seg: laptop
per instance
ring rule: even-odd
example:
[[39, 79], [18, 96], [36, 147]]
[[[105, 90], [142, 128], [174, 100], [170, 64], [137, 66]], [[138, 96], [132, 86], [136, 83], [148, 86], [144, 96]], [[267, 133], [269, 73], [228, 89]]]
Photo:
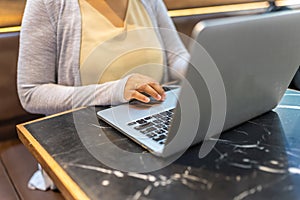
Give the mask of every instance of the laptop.
[[161, 103], [144, 104], [135, 102], [116, 106], [97, 112], [97, 116], [157, 156], [166, 157], [184, 151], [192, 145], [200, 142], [207, 138], [214, 137], [224, 131], [271, 110], [277, 106], [289, 85], [300, 64], [300, 11], [286, 11], [276, 13], [209, 20], [200, 22], [194, 27], [192, 36], [194, 40], [191, 44], [189, 50], [191, 55], [190, 62], [185, 76], [178, 86], [174, 86], [166, 91], [166, 100]]

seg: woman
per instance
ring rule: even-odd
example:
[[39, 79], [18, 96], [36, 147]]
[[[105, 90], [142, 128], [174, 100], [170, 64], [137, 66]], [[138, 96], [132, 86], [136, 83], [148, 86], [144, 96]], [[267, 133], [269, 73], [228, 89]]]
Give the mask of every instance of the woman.
[[[146, 93], [158, 100], [164, 101], [165, 92], [159, 82], [169, 80], [175, 77], [173, 72], [168, 78], [166, 72], [174, 71], [182, 74], [185, 70], [189, 56], [177, 34], [171, 20], [168, 16], [166, 8], [161, 0], [63, 0], [59, 1], [51, 0], [27, 0], [20, 37], [20, 47], [18, 69], [18, 90], [20, 99], [23, 106], [29, 112], [47, 115], [82, 106], [119, 104], [133, 99], [137, 99], [143, 102], [148, 102], [149, 98], [142, 93]], [[31, 178], [29, 187], [45, 190], [53, 184], [45, 173], [42, 178], [42, 169]], [[168, 66], [169, 70], [163, 69], [164, 64]], [[41, 184], [40, 178], [44, 179]]]
[[[174, 79], [174, 73], [170, 73], [166, 79], [167, 71], [160, 66], [166, 66], [173, 71], [183, 74], [186, 67], [189, 55], [175, 31], [174, 25], [168, 15], [162, 0], [63, 0], [59, 1], [49, 0], [28, 0], [26, 6], [21, 29], [18, 71], [18, 90], [20, 99], [23, 106], [29, 112], [49, 115], [55, 113], [78, 107], [96, 105], [113, 105], [127, 102], [131, 99], [137, 99], [144, 102], [150, 101], [143, 93], [147, 93], [158, 100], [164, 100], [165, 94], [158, 81]], [[126, 53], [126, 47], [119, 52], [113, 51], [129, 44], [134, 44], [143, 46], [139, 52], [135, 46], [128, 48], [130, 53]], [[142, 38], [143, 34], [136, 34], [137, 30], [147, 28], [146, 40]], [[148, 69], [151, 63], [155, 63], [156, 68]], [[134, 70], [144, 63], [147, 63], [142, 69]], [[131, 39], [127, 39], [126, 33], [132, 33]], [[154, 51], [147, 49], [148, 43]], [[148, 70], [146, 74], [142, 75], [139, 73]], [[158, 74], [164, 71], [163, 78]], [[162, 30], [173, 30], [166, 33]], [[117, 55], [123, 52], [122, 56]], [[107, 56], [112, 56], [108, 60]]]

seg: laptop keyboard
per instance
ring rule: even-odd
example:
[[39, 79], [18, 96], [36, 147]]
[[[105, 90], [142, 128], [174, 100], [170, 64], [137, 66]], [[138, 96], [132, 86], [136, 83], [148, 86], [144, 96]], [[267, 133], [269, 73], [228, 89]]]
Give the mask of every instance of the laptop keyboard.
[[143, 134], [149, 138], [162, 145], [165, 144], [166, 139], [171, 122], [174, 110], [175, 109], [169, 109], [171, 110], [164, 111], [160, 113], [150, 116], [128, 123], [127, 125], [138, 131]]

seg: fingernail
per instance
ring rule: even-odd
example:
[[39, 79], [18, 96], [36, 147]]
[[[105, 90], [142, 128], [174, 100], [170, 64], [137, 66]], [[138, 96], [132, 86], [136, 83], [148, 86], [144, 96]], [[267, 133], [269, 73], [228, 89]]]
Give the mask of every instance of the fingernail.
[[159, 95], [157, 95], [157, 99], [160, 100], [163, 98]]
[[147, 97], [143, 99], [147, 102], [148, 102], [151, 100]]

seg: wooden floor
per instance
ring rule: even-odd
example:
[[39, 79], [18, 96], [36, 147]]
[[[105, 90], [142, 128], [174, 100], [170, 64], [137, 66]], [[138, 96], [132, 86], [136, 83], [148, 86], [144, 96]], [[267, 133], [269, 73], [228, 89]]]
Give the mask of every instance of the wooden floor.
[[0, 27], [15, 26], [20, 25], [21, 19], [22, 19], [23, 11], [25, 7], [25, 0], [0, 0]]

